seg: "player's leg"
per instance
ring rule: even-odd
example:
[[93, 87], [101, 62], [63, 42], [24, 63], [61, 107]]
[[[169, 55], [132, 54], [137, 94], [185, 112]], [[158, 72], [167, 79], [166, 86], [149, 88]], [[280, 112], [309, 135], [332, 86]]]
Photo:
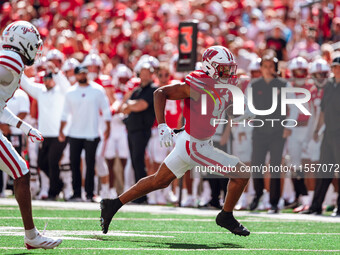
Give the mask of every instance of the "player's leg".
[[145, 177], [141, 179], [134, 185], [128, 190], [121, 195], [116, 199], [112, 200], [108, 199], [101, 200], [101, 224], [103, 233], [106, 234], [108, 230], [109, 225], [113, 217], [118, 210], [125, 204], [132, 201], [144, 196], [150, 192], [163, 188], [167, 187], [176, 177], [170, 170], [164, 162], [155, 174]]
[[[225, 203], [224, 202], [223, 210], [227, 212], [232, 212], [235, 206], [243, 192], [245, 188], [248, 183], [250, 177], [250, 173], [243, 173], [242, 172], [242, 176], [233, 178], [230, 178], [228, 183], [226, 196]], [[236, 166], [236, 172], [237, 172], [241, 173], [241, 166], [245, 169], [246, 166], [243, 163], [239, 162]]]
[[251, 232], [246, 228], [234, 218], [233, 213], [234, 207], [235, 207], [245, 188], [248, 183], [250, 176], [250, 172], [243, 172], [246, 166], [240, 162], [236, 164], [236, 172], [232, 174], [229, 180], [227, 188], [227, 192], [224, 205], [222, 211], [217, 215], [216, 220], [216, 224], [221, 227], [225, 228], [231, 232], [236, 235], [244, 236], [248, 236]]
[[3, 135], [1, 135], [0, 140], [0, 168], [11, 176], [14, 180], [14, 187], [15, 197], [18, 203], [20, 210], [24, 226], [25, 232], [25, 244], [28, 249], [42, 248], [46, 249], [50, 249], [54, 248], [59, 245], [63, 241], [60, 239], [56, 240], [42, 236], [35, 227], [33, 222], [32, 213], [31, 199], [30, 186], [30, 175], [26, 163]]
[[[142, 178], [138, 182], [125, 192], [116, 199], [113, 200], [107, 199], [101, 201], [101, 225], [103, 233], [107, 233], [109, 225], [112, 219], [115, 214], [123, 205], [140, 197], [144, 196], [148, 193], [155, 190], [167, 187], [172, 181], [183, 176], [184, 174], [190, 167], [188, 160], [183, 160], [182, 158], [185, 153], [185, 141], [183, 138], [181, 142], [177, 142], [175, 149], [169, 154], [155, 174]], [[186, 157], [189, 159], [189, 156]], [[180, 139], [176, 140], [179, 141]]]
[[195, 170], [198, 165], [205, 166], [209, 166], [213, 169], [212, 173], [219, 175], [223, 178], [230, 178], [227, 190], [226, 198], [223, 210], [217, 215], [216, 220], [217, 225], [227, 229], [231, 232], [237, 235], [246, 236], [250, 234], [249, 230], [247, 229], [235, 219], [232, 212], [244, 189], [247, 184], [250, 177], [250, 174], [245, 165], [239, 161], [237, 157], [228, 154], [223, 151], [213, 147], [211, 141], [196, 141], [193, 139], [188, 144], [191, 159], [196, 163]]
[[167, 164], [163, 163], [155, 174], [146, 177], [140, 180], [133, 186], [127, 191], [122, 194], [119, 198], [123, 204], [125, 204], [136, 199], [145, 195], [152, 191], [164, 188], [168, 186], [176, 177], [170, 170], [166, 165]]

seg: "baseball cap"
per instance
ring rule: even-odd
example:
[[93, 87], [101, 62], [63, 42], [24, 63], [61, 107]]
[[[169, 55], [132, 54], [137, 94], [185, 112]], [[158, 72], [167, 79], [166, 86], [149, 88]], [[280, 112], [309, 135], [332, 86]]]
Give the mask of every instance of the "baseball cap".
[[86, 67], [82, 66], [78, 66], [74, 69], [74, 73], [77, 74], [84, 73], [88, 73], [88, 69]]
[[340, 56], [336, 57], [335, 57], [332, 62], [331, 66], [335, 66], [340, 65]]

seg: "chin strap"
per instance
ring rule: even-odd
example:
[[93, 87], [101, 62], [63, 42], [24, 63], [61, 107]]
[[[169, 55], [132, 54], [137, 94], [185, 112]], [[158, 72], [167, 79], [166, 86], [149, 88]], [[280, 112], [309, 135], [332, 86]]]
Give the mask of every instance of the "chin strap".
[[25, 56], [27, 61], [26, 65], [30, 66], [34, 64], [34, 59], [31, 59], [28, 53], [28, 52], [21, 42], [19, 42], [19, 43], [23, 49], [25, 53], [27, 56], [27, 57]]

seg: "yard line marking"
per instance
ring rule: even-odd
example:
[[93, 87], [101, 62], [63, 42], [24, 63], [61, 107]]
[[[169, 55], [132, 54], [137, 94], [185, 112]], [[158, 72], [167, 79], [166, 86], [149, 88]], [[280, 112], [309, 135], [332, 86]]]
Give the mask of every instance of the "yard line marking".
[[[167, 218], [113, 218], [114, 221], [173, 221], [204, 222], [215, 222], [215, 219], [195, 219]], [[76, 217], [34, 217], [34, 219], [41, 220], [74, 220], [95, 221], [99, 221], [100, 217], [96, 218], [90, 217], [92, 218]], [[277, 222], [279, 221], [274, 219], [270, 220], [263, 220], [262, 218], [259, 218], [255, 219], [240, 219], [240, 222], [260, 222], [258, 223], [267, 222]], [[0, 217], [0, 221], [2, 219], [6, 220], [7, 219], [22, 219], [21, 217], [17, 216], [9, 216], [7, 217]], [[301, 221], [295, 220], [286, 220], [285, 223], [290, 223], [299, 222]], [[335, 223], [337, 222], [332, 222]]]
[[[116, 251], [114, 250], [120, 251], [118, 250], [127, 251], [177, 251], [181, 252], [202, 251], [286, 251], [307, 252], [340, 252], [340, 250], [323, 250], [301, 249], [286, 249], [272, 248], [274, 249], [266, 248], [224, 248], [202, 249], [181, 249], [159, 248], [95, 248], [91, 247], [87, 248], [69, 248], [59, 247], [56, 249], [61, 250], [111, 250]], [[20, 247], [21, 248], [11, 247], [0, 247], [0, 249], [15, 250], [26, 250], [26, 248]]]
[[[131, 230], [131, 231], [122, 230], [120, 231], [110, 231], [107, 235], [119, 236], [120, 235], [124, 236], [129, 233], [152, 234], [226, 234], [230, 232], [225, 231], [141, 231], [137, 230], [135, 231]], [[93, 235], [102, 235], [102, 231], [91, 231], [81, 230], [77, 231], [59, 230], [48, 230], [49, 234], [53, 236], [63, 235], [64, 236], [72, 236]], [[252, 234], [269, 235], [277, 234], [284, 235], [340, 235], [340, 233], [323, 233], [319, 232], [315, 233], [309, 233], [297, 232], [299, 233], [291, 232], [266, 232], [263, 231], [259, 232], [251, 232]], [[6, 234], [20, 233], [21, 235], [23, 228], [0, 227], [0, 236], [6, 236]], [[152, 235], [147, 235], [148, 238]], [[174, 237], [172, 236], [166, 236], [169, 237]]]
[[[164, 206], [148, 205], [134, 205], [128, 204], [120, 209], [120, 212], [134, 212], [156, 214], [188, 215], [197, 216], [216, 217], [219, 211], [215, 210], [208, 210], [193, 208], [184, 208]], [[235, 211], [234, 214], [236, 217], [241, 216], [262, 218], [266, 220], [282, 220], [289, 221], [293, 220], [298, 221], [306, 221], [323, 222], [340, 223], [340, 217], [321, 216], [311, 215], [302, 215], [298, 214], [282, 213], [273, 215], [269, 215], [265, 212], [257, 212], [239, 211]], [[32, 204], [35, 208], [37, 207], [46, 210], [70, 210], [74, 209], [79, 210], [86, 210], [99, 211], [99, 204], [86, 202], [78, 203], [66, 202], [33, 200]], [[2, 198], [0, 201], [0, 205], [17, 206], [17, 201], [13, 198]]]

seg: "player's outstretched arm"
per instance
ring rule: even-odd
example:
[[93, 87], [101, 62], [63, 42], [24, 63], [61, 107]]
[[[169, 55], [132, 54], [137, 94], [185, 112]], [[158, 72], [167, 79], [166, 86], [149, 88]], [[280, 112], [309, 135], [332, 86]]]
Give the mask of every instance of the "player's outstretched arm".
[[173, 84], [161, 87], [157, 89], [154, 93], [154, 108], [157, 121], [159, 124], [164, 123], [165, 123], [165, 119], [164, 112], [166, 101], [167, 99], [172, 100], [179, 100], [187, 98], [191, 97], [190, 96], [190, 86], [185, 83], [180, 83], [178, 84]]
[[20, 129], [30, 138], [32, 142], [40, 142], [44, 140], [44, 139], [41, 133], [36, 129], [31, 126], [27, 123], [23, 121], [14, 114], [6, 107], [5, 107], [0, 117], [0, 121], [4, 123], [6, 123], [12, 126], [16, 127]]

